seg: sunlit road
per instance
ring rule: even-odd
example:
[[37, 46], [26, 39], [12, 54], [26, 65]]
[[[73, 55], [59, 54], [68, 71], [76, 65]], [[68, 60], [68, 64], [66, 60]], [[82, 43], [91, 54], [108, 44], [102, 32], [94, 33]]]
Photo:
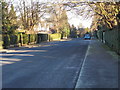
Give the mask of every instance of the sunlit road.
[[3, 62], [4, 64], [2, 70], [3, 68], [3, 88], [74, 88], [76, 84], [81, 66], [85, 56], [88, 46], [90, 41], [86, 41], [78, 39], [75, 39], [70, 41], [52, 42], [48, 43], [48, 45], [41, 47], [28, 48], [21, 50], [16, 50], [16, 51], [12, 53], [8, 53], [7, 55], [3, 55]]

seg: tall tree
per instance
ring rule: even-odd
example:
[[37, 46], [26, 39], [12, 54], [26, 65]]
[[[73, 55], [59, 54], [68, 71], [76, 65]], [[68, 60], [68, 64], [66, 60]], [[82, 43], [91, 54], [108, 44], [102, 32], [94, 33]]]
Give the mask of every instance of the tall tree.
[[70, 33], [70, 26], [68, 22], [68, 18], [66, 12], [66, 11], [65, 9], [62, 13], [62, 15], [60, 19], [59, 26], [60, 24], [59, 28], [59, 32], [63, 33], [65, 37], [68, 37]]
[[46, 8], [45, 10], [46, 6], [45, 3], [35, 2], [32, 1], [34, 0], [31, 0], [31, 4], [27, 4], [25, 0], [21, 0], [19, 5], [18, 6], [18, 12], [20, 12], [20, 17], [19, 17], [22, 22], [23, 29], [30, 31], [33, 31], [34, 26], [39, 24], [40, 20], [40, 19], [44, 14], [46, 12]]
[[10, 28], [10, 23], [8, 9], [8, 4], [6, 2], [2, 2], [2, 33], [5, 34], [3, 33], [8, 33], [8, 32]]
[[68, 26], [70, 26], [68, 22], [68, 18], [67, 15], [66, 10], [65, 10], [63, 5], [58, 3], [58, 4], [51, 3], [48, 8], [49, 11], [48, 12], [50, 15], [51, 16], [49, 20], [48, 21], [52, 22], [53, 26], [54, 24], [54, 29], [56, 29], [58, 33], [66, 33], [66, 35], [66, 37], [68, 32], [69, 34], [69, 31], [70, 27]]
[[16, 12], [15, 12], [13, 4], [12, 3], [9, 14], [10, 27], [9, 33], [12, 34], [14, 34], [16, 29], [18, 28], [18, 24], [17, 19]]
[[2, 2], [0, 0], [0, 34], [2, 34]]
[[119, 8], [120, 2], [99, 2], [95, 3], [93, 2], [88, 5], [90, 5], [92, 9], [95, 13], [94, 17], [98, 18], [96, 19], [94, 19], [94, 24], [96, 20], [98, 23], [97, 25], [101, 27], [104, 27], [111, 28], [111, 29], [115, 27], [116, 26], [118, 26], [119, 22], [119, 18], [118, 20], [117, 16], [120, 11], [120, 6]]
[[2, 33], [5, 34], [5, 33], [8, 34], [14, 34], [16, 29], [18, 28], [17, 22], [17, 18], [16, 13], [14, 9], [14, 7], [12, 4], [9, 11], [9, 8], [8, 10], [9, 4], [5, 2], [2, 2]]

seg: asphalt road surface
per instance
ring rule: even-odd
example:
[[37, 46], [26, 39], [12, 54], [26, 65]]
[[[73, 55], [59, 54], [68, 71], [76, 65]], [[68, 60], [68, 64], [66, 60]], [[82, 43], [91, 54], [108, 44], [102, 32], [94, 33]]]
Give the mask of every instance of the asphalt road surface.
[[75, 86], [77, 82], [79, 73], [88, 47], [90, 40], [86, 40], [74, 39], [75, 40], [65, 41], [50, 42], [45, 45], [46, 46], [40, 47], [36, 47], [23, 49], [21, 50], [17, 50], [14, 52], [6, 54], [3, 55], [3, 64], [2, 68], [3, 72], [2, 71], [3, 78], [2, 76], [3, 82], [3, 88], [75, 88]]

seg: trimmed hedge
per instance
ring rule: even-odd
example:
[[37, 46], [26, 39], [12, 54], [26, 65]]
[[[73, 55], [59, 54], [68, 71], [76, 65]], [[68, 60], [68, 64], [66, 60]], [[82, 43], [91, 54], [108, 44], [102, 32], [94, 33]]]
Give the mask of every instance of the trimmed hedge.
[[61, 38], [61, 34], [57, 33], [53, 34], [49, 34], [49, 41], [60, 40]]
[[34, 34], [30, 34], [30, 43], [37, 41], [36, 40], [36, 35]]
[[0, 49], [4, 48], [2, 47], [3, 41], [0, 41]]
[[103, 31], [99, 30], [98, 32], [97, 30], [97, 35], [98, 37], [102, 42], [103, 38]]
[[3, 45], [2, 42], [0, 42], [0, 43], [3, 47], [4, 48], [9, 48], [10, 46], [10, 45], [14, 47], [17, 46], [21, 45], [19, 46], [21, 46], [25, 44], [30, 44], [39, 43], [43, 41], [47, 41], [50, 40], [48, 41], [60, 40], [61, 38], [61, 34], [58, 33], [54, 34], [48, 34], [50, 35], [46, 34], [26, 34], [18, 33], [20, 34], [10, 35], [2, 35], [2, 39], [4, 40], [0, 40], [3, 41]]
[[114, 50], [118, 52], [119, 54], [120, 52], [120, 50], [119, 37], [118, 38], [119, 34], [118, 34], [120, 31], [116, 30], [112, 30], [110, 31], [106, 31], [104, 36], [105, 44], [106, 44]]
[[2, 35], [0, 33], [0, 49], [4, 48], [2, 47], [3, 43], [2, 39]]
[[20, 41], [20, 34], [17, 34], [17, 42], [19, 45]]
[[48, 34], [39, 34], [41, 41], [47, 41], [48, 39]]
[[9, 35], [4, 35], [2, 36], [3, 42], [3, 48], [5, 48], [5, 49], [9, 48], [10, 44], [10, 39]]
[[119, 30], [116, 28], [112, 30], [105, 30], [104, 32], [101, 30], [97, 31], [98, 39], [99, 39], [108, 46], [114, 50], [118, 53], [120, 54], [120, 30]]
[[16, 35], [10, 35], [10, 45], [13, 45], [18, 44], [18, 36]]
[[21, 35], [23, 36], [23, 44], [28, 44], [28, 39], [29, 41], [28, 36], [27, 34], [26, 34]]

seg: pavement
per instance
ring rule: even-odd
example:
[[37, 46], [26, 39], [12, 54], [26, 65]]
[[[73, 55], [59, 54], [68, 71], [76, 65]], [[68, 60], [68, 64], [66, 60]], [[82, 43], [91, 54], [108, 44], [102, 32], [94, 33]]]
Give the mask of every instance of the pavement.
[[104, 44], [97, 40], [93, 40], [91, 41], [86, 54], [84, 60], [81, 70], [79, 74], [79, 77], [75, 88], [118, 88], [118, 86], [120, 86], [118, 82], [118, 60], [120, 56], [118, 56], [115, 52], [111, 51], [109, 47], [105, 46]]
[[106, 46], [99, 41], [95, 39], [93, 40], [72, 39], [64, 41], [48, 42], [44, 43], [43, 46], [35, 45], [24, 48], [13, 49], [16, 51], [9, 51], [5, 54], [3, 54], [3, 63], [2, 70], [3, 78], [2, 76], [3, 81], [2, 84], [3, 88], [76, 88], [74, 89], [83, 88], [118, 88], [118, 60], [119, 56], [114, 52], [112, 51]]

